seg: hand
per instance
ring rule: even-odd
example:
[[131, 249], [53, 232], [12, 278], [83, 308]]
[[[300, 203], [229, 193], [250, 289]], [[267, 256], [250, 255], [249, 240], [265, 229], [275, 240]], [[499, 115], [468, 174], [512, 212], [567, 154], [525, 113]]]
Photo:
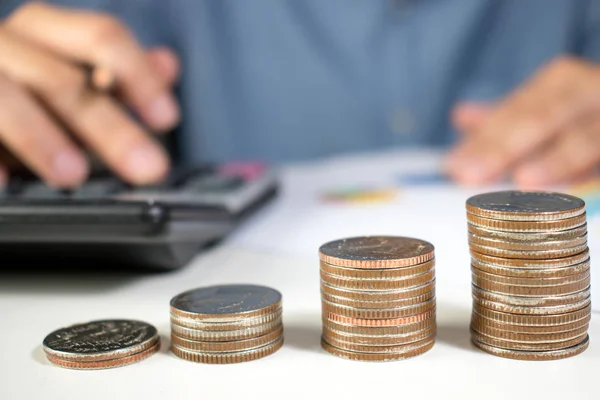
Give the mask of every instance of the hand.
[[[75, 187], [86, 179], [90, 167], [78, 143], [94, 152], [123, 179], [135, 184], [146, 184], [161, 179], [168, 169], [169, 161], [165, 152], [140, 124], [130, 117], [125, 107], [130, 107], [150, 130], [166, 131], [179, 121], [179, 108], [170, 90], [178, 74], [178, 60], [168, 49], [162, 48], [145, 51], [125, 26], [111, 16], [56, 7], [41, 3], [27, 3], [0, 24], [0, 141], [11, 153], [50, 185], [61, 187]], [[90, 88], [86, 71], [81, 65], [103, 66], [115, 74], [119, 99]], [[0, 180], [6, 181], [8, 172], [5, 164], [0, 159]]]
[[469, 184], [491, 183], [509, 175], [519, 186], [536, 187], [569, 182], [592, 175], [600, 164], [600, 66], [575, 58], [564, 57], [556, 60], [541, 69], [526, 83], [497, 104], [461, 104], [453, 111], [453, 123], [462, 134], [458, 144], [452, 151], [446, 161], [447, 172], [458, 182]]

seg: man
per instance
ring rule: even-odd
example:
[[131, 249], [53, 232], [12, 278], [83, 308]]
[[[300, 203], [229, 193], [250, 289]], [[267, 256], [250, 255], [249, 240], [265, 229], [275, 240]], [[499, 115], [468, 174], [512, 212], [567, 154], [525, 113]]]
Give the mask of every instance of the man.
[[[274, 162], [398, 146], [453, 146], [447, 161], [448, 174], [461, 183], [488, 183], [508, 175], [521, 185], [546, 185], [584, 178], [593, 173], [600, 162], [600, 69], [594, 62], [600, 55], [600, 2], [592, 0], [251, 0], [135, 0], [67, 0], [31, 4], [13, 0], [0, 6], [5, 17], [0, 28], [0, 139], [5, 148], [51, 185], [70, 187], [85, 181], [89, 168], [81, 146], [95, 153], [121, 177], [137, 185], [159, 180], [168, 170], [169, 158], [154, 136], [178, 126], [176, 156], [185, 163], [255, 157]], [[116, 78], [116, 95], [93, 90], [88, 83], [90, 66], [110, 71]], [[5, 163], [0, 177], [6, 181], [9, 171]]]

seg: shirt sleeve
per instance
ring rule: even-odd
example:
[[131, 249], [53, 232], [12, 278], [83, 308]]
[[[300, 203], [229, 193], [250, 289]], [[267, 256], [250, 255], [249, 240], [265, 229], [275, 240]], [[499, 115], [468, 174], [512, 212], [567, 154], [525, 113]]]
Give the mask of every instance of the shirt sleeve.
[[26, 2], [26, 0], [0, 0], [0, 19], [4, 19], [5, 18], [13, 12], [18, 7]]
[[600, 62], [600, 1], [596, 0], [588, 0], [586, 6], [583, 10], [583, 15], [584, 23], [580, 26], [582, 26], [581, 34], [579, 44], [579, 53], [588, 60], [593, 61]]

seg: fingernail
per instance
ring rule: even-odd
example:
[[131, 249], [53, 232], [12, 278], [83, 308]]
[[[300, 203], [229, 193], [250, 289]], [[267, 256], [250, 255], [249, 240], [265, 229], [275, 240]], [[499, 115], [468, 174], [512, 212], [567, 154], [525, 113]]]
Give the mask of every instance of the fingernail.
[[71, 150], [64, 150], [55, 155], [53, 161], [53, 165], [52, 165], [54, 173], [59, 184], [72, 185], [81, 183], [86, 178], [88, 171], [88, 167], [86, 159], [79, 152]]
[[152, 183], [162, 178], [166, 172], [168, 164], [168, 158], [162, 149], [153, 144], [144, 144], [131, 150], [127, 157], [127, 169], [132, 179], [138, 184], [145, 184]]
[[179, 121], [179, 108], [177, 102], [171, 94], [165, 93], [149, 103], [145, 111], [145, 117], [148, 123], [154, 128], [160, 130], [165, 130], [173, 127]]

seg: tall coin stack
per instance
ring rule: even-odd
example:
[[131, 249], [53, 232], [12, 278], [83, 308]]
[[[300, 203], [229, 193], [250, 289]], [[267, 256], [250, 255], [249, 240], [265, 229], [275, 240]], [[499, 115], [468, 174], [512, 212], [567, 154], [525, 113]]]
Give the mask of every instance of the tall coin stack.
[[471, 326], [472, 340], [475, 346], [493, 355], [522, 360], [548, 360], [565, 358], [581, 353], [588, 347], [589, 339], [587, 332], [591, 314], [590, 285], [590, 261], [587, 243], [587, 230], [585, 204], [580, 198], [557, 193], [504, 191], [478, 195], [468, 199], [466, 204], [471, 257], [473, 306]]
[[229, 364], [255, 360], [271, 354], [278, 350], [283, 345], [283, 335], [281, 295], [278, 291], [267, 287], [251, 285], [225, 285], [195, 289], [175, 296], [170, 302], [171, 316], [171, 350], [176, 356], [189, 361], [214, 364]]
[[408, 358], [424, 353], [433, 347], [436, 333], [435, 312], [436, 308], [435, 291], [434, 248], [430, 243], [418, 239], [399, 237], [376, 236], [344, 239], [327, 243], [319, 248], [320, 265], [323, 327], [322, 346], [326, 351], [342, 358], [365, 361], [390, 361]]

